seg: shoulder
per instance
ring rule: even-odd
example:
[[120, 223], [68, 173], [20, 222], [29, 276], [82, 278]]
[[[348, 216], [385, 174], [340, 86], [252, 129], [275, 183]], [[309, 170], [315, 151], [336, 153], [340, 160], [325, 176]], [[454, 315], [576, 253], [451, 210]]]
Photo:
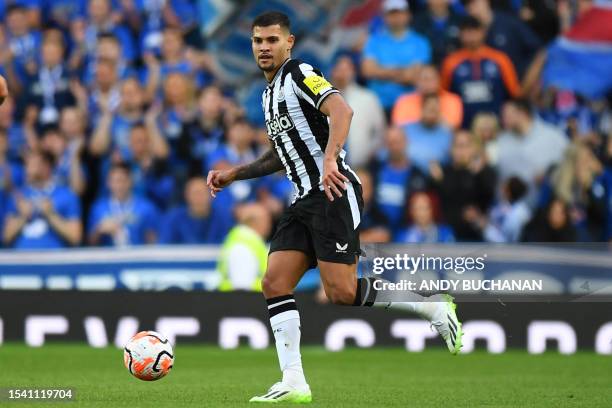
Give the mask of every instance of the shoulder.
[[468, 59], [469, 53], [467, 50], [459, 50], [454, 52], [449, 55], [444, 59], [443, 64], [446, 68], [446, 66], [453, 67], [463, 62]]
[[53, 196], [56, 200], [69, 201], [78, 201], [78, 197], [76, 195], [72, 190], [67, 187], [63, 186], [57, 186], [53, 192]]

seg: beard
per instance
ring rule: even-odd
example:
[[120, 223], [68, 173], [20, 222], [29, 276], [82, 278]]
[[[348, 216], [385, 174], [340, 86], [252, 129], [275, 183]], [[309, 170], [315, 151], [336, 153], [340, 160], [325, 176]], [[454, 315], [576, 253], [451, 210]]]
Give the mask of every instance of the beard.
[[273, 61], [269, 66], [262, 66], [258, 60], [257, 64], [259, 69], [264, 72], [269, 72], [274, 71], [275, 67], [276, 69], [276, 65]]

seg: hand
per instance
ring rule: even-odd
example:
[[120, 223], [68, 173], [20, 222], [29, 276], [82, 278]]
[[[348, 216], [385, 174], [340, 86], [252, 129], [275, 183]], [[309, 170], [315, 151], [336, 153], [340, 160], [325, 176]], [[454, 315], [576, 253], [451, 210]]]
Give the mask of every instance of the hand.
[[100, 224], [98, 228], [98, 232], [102, 234], [111, 235], [113, 235], [117, 233], [121, 227], [121, 226], [118, 222], [111, 218], [105, 218]]
[[21, 217], [22, 217], [28, 221], [31, 217], [33, 213], [33, 206], [31, 202], [26, 200], [22, 196], [18, 196], [16, 199], [16, 203], [17, 209]]
[[143, 56], [143, 61], [148, 69], [150, 70], [154, 69], [158, 69], [160, 68], [160, 64], [156, 56], [151, 52], [145, 52]]
[[431, 161], [429, 165], [429, 171], [431, 176], [435, 181], [440, 182], [443, 178], [444, 176], [443, 171], [440, 165], [437, 161]]
[[326, 158], [324, 162], [322, 180], [322, 184], [324, 188], [324, 191], [330, 201], [334, 201], [334, 195], [340, 198], [342, 194], [341, 190], [346, 190], [347, 188], [346, 183], [350, 180], [340, 173], [336, 160]]
[[157, 124], [157, 120], [163, 112], [163, 108], [162, 104], [158, 101], [152, 104], [146, 112], [144, 117], [145, 123], [155, 125]]
[[229, 169], [227, 170], [213, 170], [209, 171], [207, 178], [207, 184], [209, 188], [212, 197], [216, 197], [216, 193], [220, 192], [224, 188], [231, 184], [235, 179], [235, 175], [233, 169]]
[[46, 198], [41, 202], [41, 207], [40, 209], [43, 215], [47, 218], [48, 218], [55, 212], [53, 204], [50, 199]]
[[70, 91], [77, 100], [87, 100], [88, 95], [87, 90], [77, 79], [71, 79], [69, 83], [69, 87]]

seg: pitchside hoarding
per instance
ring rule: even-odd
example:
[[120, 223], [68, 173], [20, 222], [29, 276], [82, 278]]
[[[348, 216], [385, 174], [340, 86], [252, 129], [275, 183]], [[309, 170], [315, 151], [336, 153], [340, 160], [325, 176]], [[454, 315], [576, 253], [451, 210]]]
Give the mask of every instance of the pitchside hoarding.
[[[142, 247], [122, 250], [86, 249], [58, 252], [0, 252], [0, 342], [16, 341], [39, 347], [54, 341], [84, 341], [93, 346], [121, 345], [138, 330], [156, 329], [177, 342], [206, 342], [230, 348], [243, 344], [255, 348], [267, 347], [273, 340], [262, 295], [252, 293], [215, 293], [220, 278], [214, 269], [219, 247]], [[453, 244], [449, 245], [364, 245], [365, 256], [359, 264], [359, 275], [376, 277], [381, 285], [378, 300], [411, 301], [411, 290], [424, 294], [450, 292], [458, 299], [460, 315], [465, 324], [464, 352], [482, 349], [498, 354], [509, 348], [522, 348], [534, 353], [551, 350], [570, 354], [581, 348], [604, 354], [612, 354], [612, 258], [609, 246], [596, 244], [570, 246]], [[402, 346], [411, 352], [441, 345], [427, 323], [410, 316], [383, 310], [332, 306], [317, 303], [313, 292], [303, 292], [298, 297], [303, 326], [303, 343], [325, 346], [328, 350], [340, 350], [345, 347]], [[318, 282], [317, 273], [310, 273], [304, 287], [314, 289]]]

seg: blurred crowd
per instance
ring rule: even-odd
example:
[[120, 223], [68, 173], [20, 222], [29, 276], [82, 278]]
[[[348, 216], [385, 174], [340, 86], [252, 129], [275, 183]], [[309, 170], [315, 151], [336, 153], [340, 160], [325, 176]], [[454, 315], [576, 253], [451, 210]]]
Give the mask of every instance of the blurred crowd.
[[[270, 147], [265, 129], [247, 120], [235, 86], [228, 84], [195, 20], [196, 0], [7, 0], [0, 4], [0, 74], [7, 78], [11, 95], [0, 108], [0, 225], [3, 247], [30, 249], [91, 245], [124, 246], [146, 244], [221, 244], [236, 221], [237, 210], [244, 204], [270, 217], [272, 226], [291, 201], [294, 189], [283, 173], [235, 183], [212, 200], [204, 181], [208, 171], [250, 162]], [[491, 242], [583, 242], [612, 240], [612, 119], [610, 97], [594, 100], [567, 90], [541, 87], [540, 77], [548, 44], [567, 30], [593, 5], [589, 0], [386, 0], [377, 2], [376, 17], [367, 22], [351, 46], [334, 53], [327, 77], [341, 91], [355, 112], [347, 145], [348, 161], [362, 180], [365, 206], [361, 224], [362, 241], [415, 243], [464, 241]]]

